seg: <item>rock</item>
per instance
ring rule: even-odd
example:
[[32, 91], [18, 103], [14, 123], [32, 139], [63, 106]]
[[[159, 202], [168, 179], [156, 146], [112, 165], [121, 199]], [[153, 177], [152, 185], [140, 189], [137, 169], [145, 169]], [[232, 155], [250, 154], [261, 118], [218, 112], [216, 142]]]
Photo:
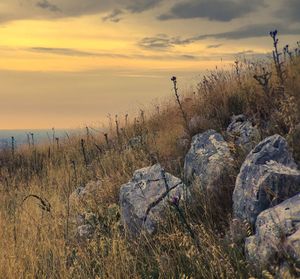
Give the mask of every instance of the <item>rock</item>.
[[263, 268], [271, 264], [276, 264], [283, 261], [287, 257], [296, 261], [300, 259], [300, 194], [299, 194], [289, 199], [278, 205], [264, 211], [258, 216], [256, 223], [256, 234], [246, 239], [245, 249], [248, 259], [258, 264]]
[[92, 238], [98, 224], [98, 219], [96, 215], [91, 212], [97, 199], [98, 191], [99, 193], [99, 188], [102, 184], [100, 180], [95, 182], [91, 181], [91, 182], [87, 183], [85, 187], [81, 186], [76, 189], [70, 196], [69, 201], [70, 199], [70, 205], [71, 221], [76, 227], [76, 233], [78, 241], [84, 241]]
[[247, 157], [241, 168], [236, 181], [235, 189], [233, 195], [233, 210], [236, 217], [247, 221], [252, 225], [254, 225], [257, 217], [262, 211], [283, 201], [291, 197], [300, 192], [300, 174], [294, 161], [289, 151], [287, 142], [284, 138], [278, 135], [274, 135], [265, 139], [254, 148]]
[[[287, 238], [284, 245], [285, 249], [290, 256], [294, 261], [298, 261], [299, 264], [300, 258], [300, 228], [298, 228], [296, 232], [289, 236]], [[300, 222], [300, 215], [297, 216], [298, 220], [291, 220], [295, 222], [296, 221]], [[298, 225], [297, 227], [299, 227]]]
[[86, 225], [82, 225], [77, 228], [77, 236], [80, 241], [84, 241], [88, 239], [91, 239], [95, 231], [95, 229], [92, 225], [88, 224], [84, 224]]
[[97, 216], [93, 213], [89, 212], [85, 212], [87, 213], [79, 214], [76, 216], [77, 226], [76, 230], [77, 232], [77, 237], [79, 241], [84, 241], [93, 237], [94, 233], [95, 232], [98, 225], [98, 220]]
[[143, 228], [150, 234], [154, 233], [157, 228], [158, 222], [163, 219], [166, 206], [168, 202], [174, 199], [186, 200], [186, 196], [187, 190], [181, 180], [164, 171], [162, 167], [158, 164], [155, 165], [138, 170], [134, 172], [132, 180], [126, 184], [122, 185], [120, 191], [120, 199], [121, 221], [129, 233], [131, 235], [136, 236]]
[[95, 200], [99, 192], [100, 187], [102, 186], [102, 182], [100, 181], [91, 181], [84, 186], [79, 187], [70, 195], [70, 199], [69, 197], [71, 207], [78, 212], [82, 213], [82, 210], [86, 211], [91, 204], [95, 203]]
[[297, 125], [296, 125], [294, 129], [290, 132], [289, 137], [289, 142], [293, 150], [294, 157], [296, 161], [300, 163], [300, 123]]
[[195, 135], [192, 139], [191, 147], [187, 154], [185, 158], [184, 171], [185, 181], [190, 184], [196, 179], [200, 179], [199, 180], [202, 186], [208, 190], [214, 190], [214, 188], [218, 187], [218, 181], [220, 181], [224, 175], [230, 171], [231, 165], [233, 161], [230, 154], [230, 151], [227, 144], [223, 138], [220, 134], [213, 130], [209, 130], [204, 133]]
[[259, 140], [260, 136], [260, 134], [257, 128], [252, 125], [251, 121], [247, 120], [246, 116], [244, 115], [238, 115], [231, 118], [231, 122], [227, 129], [227, 133], [234, 141], [238, 146], [240, 146], [246, 150], [249, 151], [252, 149]]

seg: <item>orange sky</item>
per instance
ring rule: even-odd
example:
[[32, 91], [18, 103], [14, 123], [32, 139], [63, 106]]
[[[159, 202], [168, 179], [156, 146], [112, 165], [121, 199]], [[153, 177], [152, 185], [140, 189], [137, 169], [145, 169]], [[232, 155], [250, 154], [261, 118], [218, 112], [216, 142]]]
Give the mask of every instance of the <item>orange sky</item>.
[[[238, 38], [238, 42], [233, 36], [240, 36], [240, 32], [228, 34], [241, 26], [250, 26], [258, 23], [268, 25], [269, 16], [262, 16], [262, 11], [257, 11], [252, 7], [245, 6], [249, 11], [241, 9], [241, 15], [228, 14], [232, 19], [225, 17], [211, 19], [206, 14], [201, 18], [182, 19], [158, 20], [159, 15], [177, 3], [177, 0], [151, 0], [147, 2], [141, 0], [113, 1], [88, 6], [83, 0], [40, 0], [10, 0], [12, 2], [0, 3], [0, 28], [1, 32], [0, 43], [0, 77], [1, 81], [0, 100], [0, 129], [66, 128], [106, 121], [107, 114], [124, 113], [138, 111], [139, 107], [149, 107], [156, 100], [171, 97], [171, 85], [169, 76], [178, 75], [184, 89], [200, 80], [200, 74], [216, 65], [224, 66], [240, 53], [260, 55], [270, 50], [269, 37]], [[294, 41], [296, 36], [290, 29], [284, 38]], [[178, 16], [174, 7], [170, 12], [172, 17]], [[217, 36], [198, 37], [206, 34], [222, 34]], [[228, 2], [245, 0], [223, 0]]]

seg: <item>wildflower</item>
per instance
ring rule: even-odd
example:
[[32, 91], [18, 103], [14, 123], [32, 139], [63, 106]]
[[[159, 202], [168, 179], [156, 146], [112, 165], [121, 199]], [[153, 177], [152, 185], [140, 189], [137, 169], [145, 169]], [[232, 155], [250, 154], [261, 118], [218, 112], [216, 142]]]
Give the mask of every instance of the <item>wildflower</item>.
[[177, 207], [179, 206], [180, 197], [178, 196], [173, 196], [171, 202], [171, 204]]

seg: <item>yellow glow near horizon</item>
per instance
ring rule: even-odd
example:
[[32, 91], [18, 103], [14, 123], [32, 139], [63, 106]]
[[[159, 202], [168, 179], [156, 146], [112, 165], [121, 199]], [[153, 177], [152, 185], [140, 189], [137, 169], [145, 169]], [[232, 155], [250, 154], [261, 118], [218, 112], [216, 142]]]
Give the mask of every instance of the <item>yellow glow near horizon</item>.
[[[120, 24], [116, 24], [102, 21], [99, 15], [49, 20], [23, 20], [8, 22], [1, 26], [0, 49], [0, 72], [2, 80], [0, 95], [0, 129], [9, 129], [55, 127], [59, 128], [70, 127], [77, 127], [84, 123], [91, 123], [95, 121], [104, 121], [108, 112], [117, 113], [135, 109], [142, 104], [149, 103], [154, 99], [171, 95], [169, 77], [174, 74], [197, 73], [206, 69], [213, 69], [221, 61], [215, 54], [218, 50], [208, 49], [205, 43], [199, 42], [181, 46], [175, 46], [166, 51], [146, 50], [138, 46], [137, 42], [142, 38], [160, 33], [145, 24], [141, 24], [138, 19], [131, 18]], [[222, 53], [228, 53], [246, 49], [242, 46], [223, 46]], [[183, 59], [181, 55], [196, 55], [199, 59]], [[223, 66], [227, 66], [228, 62], [223, 62]], [[88, 73], [96, 71], [94, 76]]]

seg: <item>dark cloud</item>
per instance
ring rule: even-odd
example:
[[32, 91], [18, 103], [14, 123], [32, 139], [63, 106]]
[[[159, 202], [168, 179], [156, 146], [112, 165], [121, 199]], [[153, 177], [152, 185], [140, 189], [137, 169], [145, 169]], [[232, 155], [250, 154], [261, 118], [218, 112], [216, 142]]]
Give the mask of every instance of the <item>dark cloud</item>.
[[112, 12], [102, 18], [104, 22], [105, 21], [110, 21], [116, 23], [120, 21], [121, 19], [120, 14], [121, 16], [124, 12], [122, 10], [118, 9], [114, 9]]
[[141, 47], [145, 49], [158, 50], [166, 50], [173, 46], [172, 41], [173, 40], [166, 35], [164, 34], [160, 34], [154, 37], [146, 37], [141, 40], [138, 44]]
[[269, 23], [271, 24], [258, 24], [250, 25], [239, 28], [232, 31], [220, 33], [212, 34], [207, 34], [201, 35], [188, 39], [190, 42], [202, 40], [209, 38], [222, 39], [245, 39], [259, 37], [263, 37], [268, 36], [269, 32], [272, 30], [277, 29], [281, 35], [300, 35], [300, 28], [294, 28], [287, 26], [289, 25], [275, 23], [273, 24]]
[[300, 22], [300, 1], [298, 0], [286, 0], [282, 3], [282, 7], [276, 12], [276, 17], [282, 18], [283, 19], [287, 21], [298, 22]]
[[94, 56], [95, 54], [96, 53], [80, 51], [75, 49], [65, 48], [57, 48], [39, 47], [34, 47], [32, 48], [26, 49], [32, 52], [44, 53], [48, 53], [52, 54], [70, 56]]
[[[219, 33], [209, 34], [204, 34], [187, 38], [175, 37], [170, 37], [165, 34], [159, 34], [155, 36], [151, 37], [146, 37], [142, 39], [137, 44], [142, 48], [150, 50], [155, 50], [164, 51], [168, 50], [176, 45], [185, 45], [190, 44], [195, 42], [213, 38], [214, 39], [233, 40], [246, 39], [260, 37], [268, 37], [270, 31], [276, 29], [279, 31], [279, 35], [300, 35], [300, 28], [292, 28], [287, 25], [275, 23], [273, 24], [258, 24], [245, 26], [231, 31]], [[218, 48], [222, 46], [222, 44], [215, 44], [207, 46], [207, 48]]]
[[221, 47], [223, 44], [214, 44], [212, 45], [208, 45], [207, 48], [209, 49], [213, 49]]
[[38, 53], [50, 54], [66, 56], [87, 57], [91, 56], [96, 57], [101, 57], [120, 58], [135, 59], [158, 60], [191, 60], [198, 59], [197, 57], [189, 54], [181, 54], [159, 55], [155, 55], [133, 54], [129, 54], [127, 55], [115, 53], [109, 53], [91, 52], [83, 51], [75, 49], [69, 48], [58, 48], [38, 47], [34, 47], [30, 48], [27, 48], [23, 50]]
[[122, 10], [118, 8], [113, 10], [108, 14], [102, 18], [104, 22], [105, 21], [109, 21], [117, 23], [118, 22], [123, 18], [119, 17], [126, 12], [129, 13], [141, 13], [145, 11], [153, 8], [160, 4], [160, 3], [164, 1], [165, 0], [147, 0], [149, 1], [143, 0], [134, 0]]
[[230, 21], [236, 18], [239, 18], [254, 11], [259, 7], [264, 6], [264, 0], [199, 0], [188, 0], [190, 1], [181, 2], [174, 5], [168, 13], [163, 14], [158, 17], [159, 20], [177, 19], [206, 18], [210, 20], [223, 21]]
[[147, 10], [151, 9], [155, 7], [164, 1], [162, 0], [133, 0], [131, 4], [127, 6], [127, 10], [128, 10], [134, 13], [139, 13], [144, 11]]
[[37, 1], [36, 6], [42, 9], [48, 10], [52, 12], [57, 12], [61, 11], [56, 5], [52, 4], [47, 0], [42, 0], [38, 2]]
[[157, 50], [161, 51], [163, 50], [167, 50], [176, 45], [182, 45], [190, 43], [190, 39], [182, 39], [179, 37], [169, 37], [168, 35], [164, 34], [158, 34], [158, 35], [151, 37], [146, 37], [139, 41], [138, 44], [141, 47], [145, 49], [152, 50]]
[[29, 48], [23, 49], [31, 52], [49, 54], [60, 55], [65, 56], [88, 57], [104, 57], [132, 59], [155, 60], [163, 61], [177, 60], [181, 60], [185, 61], [189, 60], [202, 61], [214, 61], [222, 59], [225, 60], [231, 60], [238, 56], [250, 56], [262, 57], [267, 55], [264, 53], [257, 53], [251, 50], [235, 53], [237, 52], [229, 53], [223, 53], [221, 52], [210, 55], [188, 54], [178, 54], [170, 52], [170, 53], [159, 55], [149, 55], [134, 53], [136, 54], [127, 54], [109, 53], [89, 52], [68, 48], [58, 48], [36, 47]]
[[32, 19], [73, 17], [92, 14], [109, 13], [105, 18], [114, 22], [118, 22], [121, 18], [119, 17], [121, 13], [120, 11], [125, 11], [128, 13], [140, 13], [153, 8], [165, 0], [10, 0], [1, 7], [0, 16], [0, 22], [4, 22], [12, 20], [25, 19]]

